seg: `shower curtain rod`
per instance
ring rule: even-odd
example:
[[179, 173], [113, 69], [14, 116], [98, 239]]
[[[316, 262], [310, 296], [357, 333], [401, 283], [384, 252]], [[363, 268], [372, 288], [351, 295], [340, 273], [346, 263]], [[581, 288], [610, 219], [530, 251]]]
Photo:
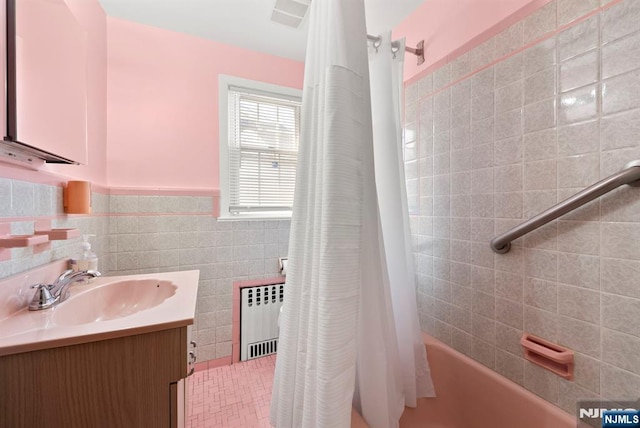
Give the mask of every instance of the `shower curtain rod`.
[[[412, 48], [405, 45], [405, 51], [417, 56], [417, 65], [421, 65], [425, 61], [424, 52], [424, 40], [420, 40], [416, 46], [416, 48]], [[372, 36], [367, 34], [367, 39], [375, 44], [381, 41], [381, 37]], [[392, 42], [392, 47], [397, 47], [397, 42]]]

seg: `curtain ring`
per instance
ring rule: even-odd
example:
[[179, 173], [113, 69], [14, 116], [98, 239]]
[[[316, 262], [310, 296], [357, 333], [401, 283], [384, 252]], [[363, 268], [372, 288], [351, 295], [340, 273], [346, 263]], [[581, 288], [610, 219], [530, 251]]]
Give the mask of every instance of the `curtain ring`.
[[396, 59], [396, 55], [397, 53], [400, 49], [399, 45], [398, 47], [398, 42], [392, 42], [391, 45], [391, 51], [393, 55], [393, 59]]
[[381, 38], [378, 40], [373, 42], [373, 46], [376, 52], [377, 54], [380, 46], [381, 46], [382, 42], [382, 38]]

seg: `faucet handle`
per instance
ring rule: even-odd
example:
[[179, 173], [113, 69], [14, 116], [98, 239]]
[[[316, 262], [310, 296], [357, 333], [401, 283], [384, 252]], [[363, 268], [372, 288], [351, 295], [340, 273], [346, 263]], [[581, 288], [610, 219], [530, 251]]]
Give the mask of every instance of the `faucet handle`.
[[40, 283], [42, 284], [35, 284], [29, 287], [37, 289], [29, 305], [29, 310], [36, 310], [45, 309], [52, 306], [56, 302], [56, 298], [52, 295], [50, 289], [50, 285]]

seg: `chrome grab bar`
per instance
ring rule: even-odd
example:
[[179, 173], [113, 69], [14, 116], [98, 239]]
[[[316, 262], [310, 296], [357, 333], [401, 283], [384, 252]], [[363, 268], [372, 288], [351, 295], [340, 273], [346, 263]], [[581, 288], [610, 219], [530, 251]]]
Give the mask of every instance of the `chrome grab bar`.
[[598, 182], [530, 219], [515, 227], [492, 239], [490, 244], [491, 248], [494, 252], [502, 254], [506, 253], [510, 250], [512, 241], [544, 225], [565, 214], [578, 208], [583, 205], [623, 185], [627, 184], [635, 186], [640, 186], [640, 160], [635, 160], [625, 165], [623, 170], [608, 177]]

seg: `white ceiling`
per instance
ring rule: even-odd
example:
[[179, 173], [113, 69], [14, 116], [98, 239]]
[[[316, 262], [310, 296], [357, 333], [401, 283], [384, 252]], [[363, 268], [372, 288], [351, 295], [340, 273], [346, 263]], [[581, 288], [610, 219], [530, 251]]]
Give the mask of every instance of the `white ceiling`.
[[[304, 57], [308, 24], [306, 18], [298, 30], [274, 22], [270, 20], [275, 0], [100, 0], [107, 14], [114, 17], [180, 32], [186, 33], [253, 50], [302, 61]], [[424, 0], [365, 0], [368, 33], [375, 35], [393, 28], [418, 7]]]

